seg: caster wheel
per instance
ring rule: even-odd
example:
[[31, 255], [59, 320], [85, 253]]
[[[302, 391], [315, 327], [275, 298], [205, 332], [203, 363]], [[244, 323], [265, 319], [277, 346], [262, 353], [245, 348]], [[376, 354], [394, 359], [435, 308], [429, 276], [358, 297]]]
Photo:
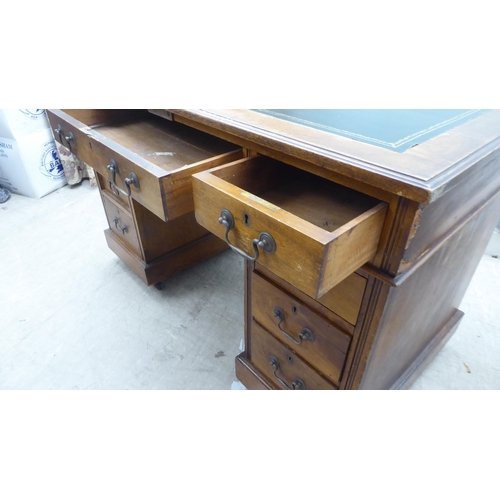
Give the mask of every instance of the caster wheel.
[[155, 284], [154, 287], [159, 290], [163, 290], [164, 287], [163, 282], [159, 282]]

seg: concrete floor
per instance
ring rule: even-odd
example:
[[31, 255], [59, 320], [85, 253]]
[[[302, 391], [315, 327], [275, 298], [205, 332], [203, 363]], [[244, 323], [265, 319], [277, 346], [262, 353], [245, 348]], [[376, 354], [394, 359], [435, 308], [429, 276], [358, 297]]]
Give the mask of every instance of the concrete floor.
[[[234, 373], [234, 358], [241, 350], [243, 334], [243, 260], [229, 250], [169, 280], [162, 291], [144, 285], [107, 247], [103, 233], [106, 221], [97, 188], [91, 188], [86, 180], [81, 186], [62, 188], [39, 200], [16, 195], [0, 207], [0, 260], [2, 272], [0, 291], [0, 389], [239, 389]], [[500, 259], [491, 256], [500, 253], [500, 234], [495, 233], [489, 247], [484, 255], [461, 307], [466, 314], [457, 332], [414, 384], [412, 389], [500, 389], [500, 309], [499, 305]]]

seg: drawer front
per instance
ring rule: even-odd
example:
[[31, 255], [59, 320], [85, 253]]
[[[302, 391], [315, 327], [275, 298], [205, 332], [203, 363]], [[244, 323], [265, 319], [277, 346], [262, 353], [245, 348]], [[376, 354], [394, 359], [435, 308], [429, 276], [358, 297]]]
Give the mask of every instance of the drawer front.
[[48, 110], [47, 114], [56, 141], [69, 148], [78, 158], [91, 166], [106, 179], [116, 184], [117, 188], [128, 194], [161, 218], [165, 220], [160, 181], [167, 174], [163, 170], [147, 163], [144, 159], [111, 140], [99, 134], [97, 130], [92, 129], [62, 111]]
[[253, 318], [282, 342], [292, 349], [325, 376], [338, 385], [344, 366], [350, 342], [350, 336], [336, 328], [300, 301], [275, 286], [254, 272], [251, 278], [251, 305]]
[[271, 382], [278, 388], [283, 389], [328, 390], [337, 389], [336, 386], [330, 383], [309, 366], [296, 354], [285, 345], [278, 341], [268, 332], [253, 321], [251, 326], [250, 359], [253, 365]]
[[143, 256], [141, 250], [135, 226], [132, 218], [122, 207], [113, 202], [109, 196], [102, 192], [102, 200], [109, 226], [113, 233], [139, 256]]
[[101, 192], [101, 193], [105, 192], [107, 196], [115, 201], [118, 205], [122, 205], [127, 211], [131, 212], [131, 206], [130, 199], [126, 193], [118, 189], [114, 183], [104, 178], [101, 174], [97, 173], [96, 175]]
[[319, 302], [352, 325], [356, 325], [362, 303], [363, 298], [367, 283], [367, 279], [357, 274], [353, 273], [320, 298]]
[[56, 140], [72, 150], [75, 155], [90, 165], [106, 179], [114, 184], [116, 188], [132, 198], [163, 220], [172, 220], [193, 211], [193, 202], [191, 174], [221, 165], [242, 157], [244, 153], [237, 146], [186, 126], [163, 119], [141, 110], [55, 110], [46, 110]]
[[345, 279], [320, 298], [315, 300], [273, 273], [257, 263], [254, 267], [255, 271], [266, 279], [307, 305], [312, 309], [316, 310], [329, 321], [335, 324], [342, 330], [352, 335], [358, 320], [367, 283], [367, 279], [356, 273], [351, 274]]
[[315, 299], [319, 298], [376, 255], [387, 208], [387, 204], [315, 176], [264, 157], [253, 157], [236, 161], [228, 165], [193, 175], [193, 187], [196, 217], [199, 223], [222, 239], [227, 239], [236, 251], [252, 259]]

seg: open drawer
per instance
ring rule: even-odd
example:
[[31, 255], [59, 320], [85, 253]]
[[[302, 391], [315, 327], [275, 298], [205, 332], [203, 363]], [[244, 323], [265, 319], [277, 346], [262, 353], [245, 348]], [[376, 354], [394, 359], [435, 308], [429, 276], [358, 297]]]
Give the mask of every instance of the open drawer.
[[113, 185], [113, 190], [125, 197], [130, 196], [163, 220], [167, 221], [193, 211], [191, 174], [230, 162], [243, 156], [242, 151], [235, 145], [178, 123], [172, 122], [154, 115], [145, 110], [46, 110], [56, 140], [71, 150], [78, 158], [91, 166]]
[[226, 240], [236, 252], [259, 263], [313, 298], [319, 298], [376, 255], [387, 208], [387, 204], [363, 194], [290, 166], [263, 156], [256, 156], [238, 160], [226, 165], [195, 174], [193, 178], [193, 188], [196, 220], [203, 226], [221, 238]]

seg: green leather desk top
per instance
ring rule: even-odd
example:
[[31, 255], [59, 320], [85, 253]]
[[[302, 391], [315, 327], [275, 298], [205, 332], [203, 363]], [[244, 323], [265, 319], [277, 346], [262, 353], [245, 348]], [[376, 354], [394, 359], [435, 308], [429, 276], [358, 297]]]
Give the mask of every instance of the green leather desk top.
[[414, 109], [406, 110], [402, 109], [382, 110], [370, 109], [366, 110], [356, 109], [352, 110], [344, 109], [337, 110], [329, 109], [254, 109], [254, 111], [299, 124], [328, 132], [398, 152], [402, 152], [444, 132], [488, 112], [488, 110], [436, 110]]
[[319, 167], [419, 202], [428, 203], [434, 201], [461, 182], [460, 178], [471, 169], [500, 159], [500, 110], [317, 110], [180, 109], [167, 110], [186, 123], [217, 134], [236, 144], [300, 167], [316, 172]]

